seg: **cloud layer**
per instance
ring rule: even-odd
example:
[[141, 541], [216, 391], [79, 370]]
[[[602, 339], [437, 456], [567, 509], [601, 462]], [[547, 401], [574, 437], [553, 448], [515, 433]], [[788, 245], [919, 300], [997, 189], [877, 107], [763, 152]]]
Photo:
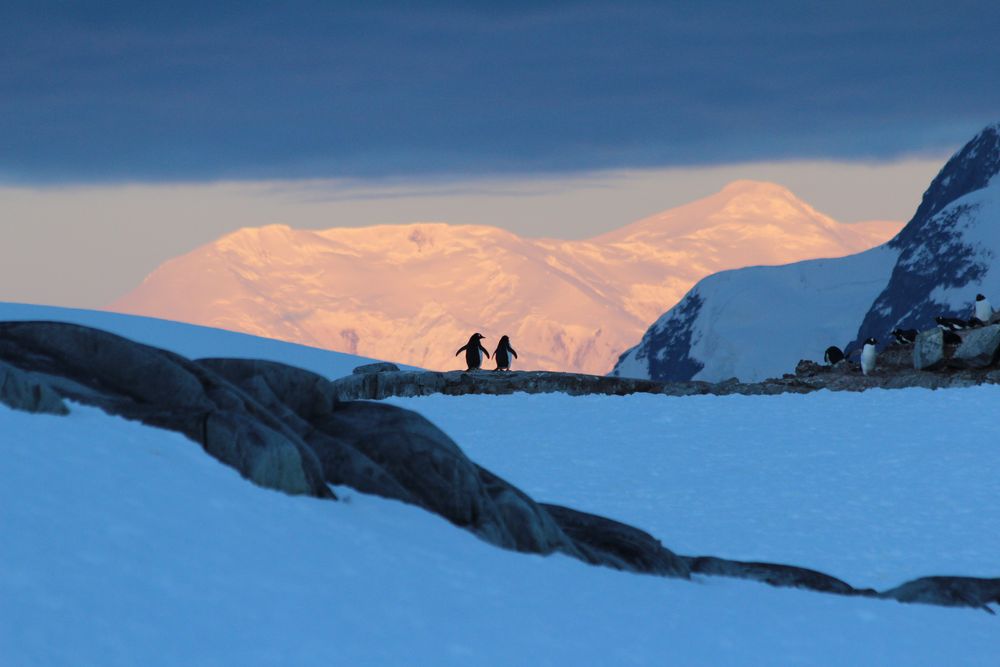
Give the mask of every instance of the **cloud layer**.
[[0, 14], [0, 178], [11, 182], [74, 182], [351, 177], [428, 174], [571, 172], [608, 168], [709, 164], [794, 158], [881, 159], [956, 146], [996, 116], [1000, 103], [1000, 47], [994, 33], [1000, 14], [997, 2], [759, 3], [712, 1], [701, 3], [618, 2], [490, 3], [258, 3], [211, 3], [5, 3]]

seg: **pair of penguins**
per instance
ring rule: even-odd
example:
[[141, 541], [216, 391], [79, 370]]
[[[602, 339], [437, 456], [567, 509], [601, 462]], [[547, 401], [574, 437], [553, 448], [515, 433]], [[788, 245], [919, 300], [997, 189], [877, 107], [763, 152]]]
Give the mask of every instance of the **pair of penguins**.
[[[481, 342], [485, 337], [478, 333], [474, 333], [470, 338], [467, 344], [458, 349], [455, 356], [464, 351], [468, 371], [477, 370], [481, 367], [483, 354], [490, 358], [489, 352], [482, 346]], [[503, 335], [499, 342], [493, 356], [497, 371], [510, 371], [511, 357], [517, 358], [517, 352], [512, 348], [508, 335]]]
[[[990, 322], [994, 314], [992, 306], [983, 294], [976, 294], [974, 316], [967, 321], [957, 318], [935, 317], [936, 324], [944, 333], [944, 344], [959, 344], [961, 340], [956, 331], [978, 326], [982, 326]], [[877, 356], [876, 346], [878, 342], [873, 336], [866, 340], [861, 352], [861, 365], [863, 374], [867, 375], [874, 369]], [[913, 344], [919, 332], [914, 329], [902, 330], [898, 328], [892, 331], [892, 335], [897, 343], [901, 345]], [[831, 346], [825, 352], [824, 359], [827, 364], [833, 365], [846, 358], [844, 354], [837, 346]]]

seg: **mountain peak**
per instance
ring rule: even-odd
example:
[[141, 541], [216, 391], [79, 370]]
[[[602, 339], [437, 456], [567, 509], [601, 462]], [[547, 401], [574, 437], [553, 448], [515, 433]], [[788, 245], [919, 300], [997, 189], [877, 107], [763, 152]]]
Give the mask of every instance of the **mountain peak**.
[[925, 222], [953, 201], [970, 193], [986, 187], [1000, 170], [1000, 121], [987, 126], [952, 156], [933, 180], [924, 194], [920, 205], [911, 220], [893, 243], [898, 244], [904, 243], [920, 232]]
[[720, 190], [716, 196], [730, 197], [743, 196], [753, 196], [765, 198], [782, 198], [800, 201], [790, 190], [783, 186], [772, 182], [747, 179], [739, 179], [729, 183]]
[[[849, 240], [841, 252], [817, 248], [818, 254], [805, 256], [836, 256], [862, 248], [854, 240], [856, 230], [850, 225], [843, 225], [816, 210], [784, 186], [772, 182], [744, 179], [731, 182], [716, 193], [681, 206], [658, 213], [598, 237], [593, 241], [619, 243], [637, 241], [657, 246], [668, 240], [701, 236], [710, 233], [729, 237], [734, 240], [754, 238], [766, 243], [775, 242], [778, 235], [825, 237], [831, 246]], [[860, 245], [871, 247], [866, 238]]]

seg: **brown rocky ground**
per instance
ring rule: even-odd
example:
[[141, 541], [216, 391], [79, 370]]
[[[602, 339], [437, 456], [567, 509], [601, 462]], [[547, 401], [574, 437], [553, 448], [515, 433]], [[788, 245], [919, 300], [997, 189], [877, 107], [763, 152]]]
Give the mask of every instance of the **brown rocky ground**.
[[875, 370], [868, 376], [863, 375], [857, 362], [847, 361], [831, 366], [807, 360], [800, 361], [793, 373], [755, 383], [742, 383], [735, 378], [715, 383], [696, 381], [663, 383], [647, 380], [543, 371], [496, 372], [492, 371], [400, 371], [394, 364], [374, 364], [356, 369], [354, 374], [332, 382], [337, 396], [340, 400], [381, 399], [393, 396], [415, 396], [439, 393], [448, 395], [564, 392], [573, 395], [596, 394], [618, 395], [649, 393], [675, 396], [704, 395], [807, 393], [824, 389], [835, 391], [862, 391], [874, 388], [890, 389], [912, 387], [935, 389], [1000, 383], [1000, 368], [997, 357], [1000, 352], [1000, 324], [961, 333], [962, 345], [944, 345], [938, 329], [922, 332], [915, 345], [894, 345], [880, 352]]

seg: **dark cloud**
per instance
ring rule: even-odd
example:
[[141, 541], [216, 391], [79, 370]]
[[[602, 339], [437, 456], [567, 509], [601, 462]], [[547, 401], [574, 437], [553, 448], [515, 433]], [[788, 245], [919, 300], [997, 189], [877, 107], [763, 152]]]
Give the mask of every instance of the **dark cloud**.
[[94, 181], [492, 173], [714, 163], [804, 157], [880, 159], [956, 145], [1000, 114], [999, 2], [802, 2], [761, 3], [718, 1], [673, 3], [577, 2], [344, 2], [4, 3], [0, 11], [0, 177], [26, 181]]

